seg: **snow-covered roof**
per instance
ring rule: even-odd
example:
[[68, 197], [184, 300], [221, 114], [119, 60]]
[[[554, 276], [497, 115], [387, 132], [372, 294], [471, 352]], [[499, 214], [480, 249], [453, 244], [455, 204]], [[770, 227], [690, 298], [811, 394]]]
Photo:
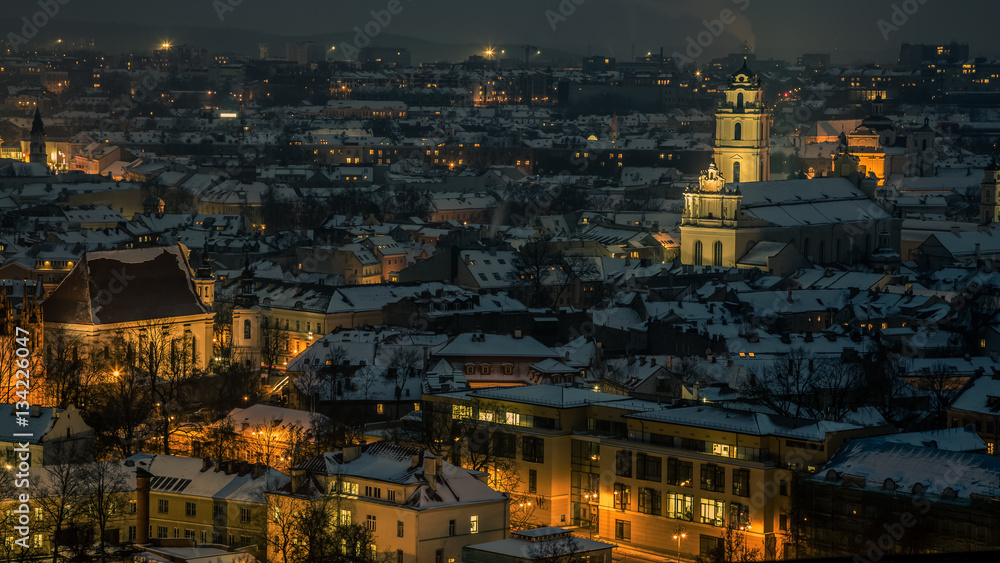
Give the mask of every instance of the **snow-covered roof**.
[[858, 425], [831, 421], [820, 421], [770, 415], [761, 413], [752, 413], [708, 406], [700, 406], [633, 414], [628, 417], [683, 425], [717, 429], [764, 437], [769, 435], [818, 441], [825, 441], [827, 433], [860, 428]]
[[547, 358], [559, 358], [558, 354], [553, 350], [527, 334], [517, 339], [514, 335], [477, 333], [463, 333], [458, 335], [450, 342], [433, 354], [438, 357], [460, 357], [494, 356]]
[[[268, 466], [262, 473], [247, 472], [242, 475], [238, 472], [227, 473], [220, 468], [217, 461], [214, 466], [204, 469], [203, 459], [177, 456], [139, 453], [127, 458], [126, 463], [132, 462], [135, 468], [141, 468], [152, 474], [150, 485], [153, 492], [182, 494], [189, 497], [200, 497], [245, 502], [263, 503], [265, 490], [274, 490], [284, 486], [290, 482], [290, 477]], [[133, 470], [129, 478], [134, 484], [135, 475]]]
[[1000, 458], [993, 456], [888, 441], [880, 438], [852, 440], [842, 447], [817, 475], [810, 478], [814, 481], [828, 481], [834, 477], [841, 479], [845, 475], [864, 478], [864, 486], [883, 490], [887, 480], [891, 480], [895, 488], [906, 493], [914, 492], [914, 485], [921, 485], [925, 494], [938, 496], [950, 489], [961, 501], [967, 501], [972, 494], [993, 498], [997, 497], [1000, 480]]

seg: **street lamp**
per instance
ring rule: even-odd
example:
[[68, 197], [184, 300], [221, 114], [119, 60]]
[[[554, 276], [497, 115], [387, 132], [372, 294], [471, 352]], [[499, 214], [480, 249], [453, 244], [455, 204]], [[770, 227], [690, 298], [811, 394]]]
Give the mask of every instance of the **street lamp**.
[[598, 502], [599, 497], [597, 492], [589, 493], [591, 492], [585, 492], [584, 498], [588, 506], [588, 525], [591, 541], [593, 537], [594, 530], [597, 513], [594, 504]]
[[686, 538], [686, 526], [678, 524], [674, 528], [673, 539], [677, 541], [677, 557], [678, 563], [680, 560], [680, 544], [682, 539]]

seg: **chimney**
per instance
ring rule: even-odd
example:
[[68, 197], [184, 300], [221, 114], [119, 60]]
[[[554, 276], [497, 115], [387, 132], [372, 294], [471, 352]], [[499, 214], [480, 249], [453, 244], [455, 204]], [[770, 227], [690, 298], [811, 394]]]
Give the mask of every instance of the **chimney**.
[[668, 355], [666, 361], [666, 365], [667, 369], [671, 369], [672, 367], [672, 356]]
[[411, 463], [410, 467], [411, 469], [415, 469], [420, 466], [421, 462], [421, 455], [419, 454], [413, 454], [411, 457]]
[[208, 470], [212, 465], [212, 461], [210, 457], [206, 457], [204, 458], [203, 459], [203, 463], [201, 471], [204, 472]]
[[361, 445], [352, 445], [344, 448], [343, 451], [343, 457], [344, 463], [349, 463], [359, 458], [361, 454]]
[[655, 357], [651, 357], [649, 358], [650, 366], [656, 366], [656, 361], [657, 361]]
[[295, 494], [301, 487], [306, 475], [306, 470], [303, 468], [294, 468], [290, 470], [290, 474], [291, 482], [290, 480], [291, 493]]
[[223, 462], [223, 472], [227, 475], [232, 475], [234, 468], [234, 460], [227, 460]]
[[693, 397], [694, 400], [697, 401], [701, 398], [699, 397], [700, 393], [700, 387], [699, 383], [696, 382], [693, 387], [692, 393]]
[[432, 490], [436, 491], [437, 487], [437, 458], [434, 456], [429, 454], [424, 457], [423, 462], [424, 476]]
[[41, 406], [38, 404], [33, 404], [32, 406], [31, 404], [30, 415], [31, 417], [36, 418], [40, 417], [41, 413]]
[[517, 339], [521, 339], [523, 336], [522, 329], [520, 328], [515, 328], [513, 332], [513, 338]]
[[149, 507], [150, 499], [149, 495], [150, 491], [150, 480], [152, 476], [149, 472], [141, 468], [136, 468], [136, 475], [136, 545], [143, 545], [149, 543], [149, 522], [150, 518]]

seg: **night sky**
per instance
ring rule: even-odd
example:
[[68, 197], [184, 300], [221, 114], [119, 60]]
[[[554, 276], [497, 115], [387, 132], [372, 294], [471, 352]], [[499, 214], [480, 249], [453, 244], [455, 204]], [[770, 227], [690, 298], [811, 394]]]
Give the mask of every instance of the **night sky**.
[[[955, 40], [970, 43], [973, 56], [1000, 56], [996, 27], [1000, 6], [995, 0], [842, 0], [834, 3], [805, 0], [502, 0], [487, 2], [468, 0], [398, 0], [403, 8], [385, 30], [387, 34], [443, 43], [470, 45], [496, 43], [514, 44], [525, 43], [582, 54], [607, 55], [627, 59], [632, 55], [663, 48], [667, 54], [686, 49], [689, 38], [705, 30], [702, 20], [719, 18], [723, 10], [731, 10], [735, 19], [707, 49], [709, 57], [736, 51], [743, 41], [748, 41], [761, 58], [777, 57], [791, 59], [806, 51], [832, 53], [834, 62], [853, 62], [860, 59], [893, 62], [902, 42], [945, 42]], [[182, 35], [190, 28], [219, 28], [258, 30], [284, 36], [308, 36], [350, 31], [356, 25], [363, 26], [372, 19], [368, 11], [384, 9], [391, 0], [344, 1], [340, 0], [171, 0], [167, 1], [67, 0], [58, 16], [60, 27], [76, 21], [149, 25], [164, 37]], [[3, 0], [5, 15], [19, 17], [39, 10], [36, 0]], [[575, 9], [570, 15], [556, 18], [554, 31], [546, 10], [559, 14], [560, 4]], [[901, 26], [885, 35], [879, 27], [879, 20]], [[219, 4], [233, 8], [224, 10], [222, 22], [216, 12]], [[893, 23], [893, 5], [900, 8]], [[910, 16], [901, 10], [917, 7]]]

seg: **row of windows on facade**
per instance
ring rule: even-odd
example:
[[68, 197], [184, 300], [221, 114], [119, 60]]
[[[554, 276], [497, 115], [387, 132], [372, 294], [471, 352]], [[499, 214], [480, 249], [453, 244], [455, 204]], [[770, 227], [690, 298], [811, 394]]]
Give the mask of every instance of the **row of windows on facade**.
[[[150, 526], [149, 532], [150, 537], [161, 538], [181, 538], [181, 529], [174, 527], [172, 537], [169, 533], [169, 528], [166, 526], [156, 526], [156, 536], [153, 535], [153, 526]], [[228, 535], [228, 545], [232, 546], [247, 547], [253, 544], [253, 537], [245, 535], [240, 535], [237, 542], [237, 537], [234, 535]], [[212, 543], [219, 544], [227, 543], [224, 535], [216, 532], [212, 532]], [[182, 536], [186, 539], [196, 540], [198, 537], [195, 530], [189, 529], [185, 529]], [[128, 540], [136, 540], [136, 526], [130, 526], [128, 530]], [[200, 543], [208, 543], [208, 531], [200, 531]]]
[[[742, 446], [647, 432], [629, 429], [626, 423], [592, 418], [588, 418], [588, 432], [599, 435], [610, 436], [634, 442], [675, 449], [685, 450], [717, 456], [752, 461], [763, 461], [769, 459], [769, 449]], [[574, 439], [572, 447], [574, 463], [585, 464], [599, 460], [600, 454], [600, 444]], [[813, 449], [813, 445], [807, 443], [790, 441], [787, 446]]]
[[[638, 513], [659, 516], [690, 522], [694, 522], [694, 501], [692, 496], [675, 493], [667, 493], [665, 511], [662, 506], [662, 496], [660, 491], [645, 488], [640, 489]], [[727, 504], [725, 500], [702, 498], [699, 504], [700, 509], [698, 523], [721, 527], [726, 526], [726, 516]], [[746, 530], [751, 528], [750, 511], [749, 505], [730, 501], [728, 509], [729, 513], [729, 525], [734, 528]], [[627, 496], [627, 492], [615, 492], [615, 508], [619, 510], [628, 509], [619, 507], [619, 496]]]
[[[219, 504], [214, 504], [212, 514], [213, 519], [220, 520], [226, 518], [226, 507]], [[239, 522], [244, 523], [250, 523], [252, 519], [252, 512], [250, 508], [244, 508], [242, 506], [239, 510]], [[169, 499], [158, 499], [157, 512], [160, 514], [169, 514], [170, 510], [170, 504]], [[197, 517], [197, 503], [185, 502], [185, 517]], [[133, 514], [136, 512], [136, 506], [134, 500], [130, 505], [130, 509]]]
[[476, 420], [514, 426], [552, 430], [559, 429], [559, 420], [553, 418], [522, 414], [514, 412], [504, 411], [478, 410], [472, 406], [464, 405], [452, 405], [452, 419], [457, 421]]
[[[636, 479], [659, 482], [663, 479], [662, 469], [663, 461], [661, 457], [640, 452], [635, 457], [635, 463], [633, 463], [633, 452], [619, 449], [616, 453], [616, 475], [620, 477], [632, 478], [634, 473]], [[674, 458], [667, 458], [666, 484], [675, 486], [688, 487], [693, 486], [694, 467], [692, 462]], [[726, 467], [704, 462], [700, 469], [700, 489], [711, 492], [725, 492]], [[745, 468], [732, 468], [732, 495], [750, 497], [750, 470]], [[787, 481], [779, 480], [779, 491], [780, 495], [787, 495], [788, 487]]]
[[[252, 321], [249, 319], [245, 319], [243, 325], [244, 340], [250, 340], [252, 337]], [[295, 332], [301, 332], [301, 321], [297, 320], [295, 322]], [[312, 333], [312, 325], [311, 321], [306, 321], [306, 332]], [[322, 333], [322, 323], [318, 322], [316, 324], [316, 333]], [[290, 321], [285, 318], [284, 330], [290, 330]], [[280, 320], [275, 321], [280, 325]]]
[[[701, 241], [696, 241], [694, 245], [694, 255], [693, 257], [694, 265], [705, 265], [722, 266], [723, 248], [723, 244], [720, 240], [713, 243], [712, 254], [712, 264], [705, 264], [704, 245]], [[817, 255], [811, 255], [811, 246], [810, 241], [807, 237], [803, 242], [803, 246], [801, 250], [803, 255], [822, 263], [827, 261], [825, 249], [825, 241], [819, 241]], [[832, 259], [839, 260], [847, 258], [842, 252], [843, 248], [841, 239], [835, 242], [835, 253]], [[870, 235], [866, 235], [865, 246], [868, 252], [876, 250], [872, 246], [872, 239]], [[747, 243], [746, 251], [750, 251], [756, 243], [754, 240]], [[795, 245], [796, 241], [792, 239], [789, 244]]]
[[[478, 370], [481, 375], [490, 375], [492, 368], [491, 364], [478, 364]], [[477, 370], [477, 365], [472, 363], [465, 364], [465, 375], [474, 375]], [[501, 366], [504, 375], [509, 375], [513, 374], [514, 365], [510, 364], [505, 364]]]
[[[341, 509], [339, 517], [340, 525], [347, 526], [353, 524], [353, 514], [351, 510]], [[364, 524], [366, 528], [373, 533], [377, 532], [377, 515], [367, 514]], [[478, 515], [470, 515], [468, 533], [473, 534], [479, 533], [479, 522]], [[401, 538], [405, 536], [405, 524], [402, 520], [397, 520], [396, 527], [396, 536]], [[449, 523], [448, 536], [454, 536], [458, 535], [457, 521], [453, 518]]]

